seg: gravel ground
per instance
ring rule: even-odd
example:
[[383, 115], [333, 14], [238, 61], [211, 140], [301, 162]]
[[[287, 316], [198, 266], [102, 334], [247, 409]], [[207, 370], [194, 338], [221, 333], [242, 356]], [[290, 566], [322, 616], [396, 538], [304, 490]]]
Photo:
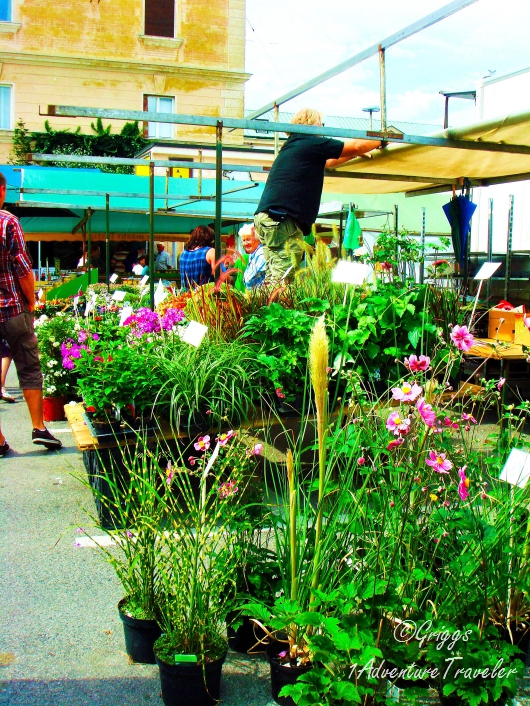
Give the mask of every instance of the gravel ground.
[[[57, 432], [65, 446], [60, 452], [49, 452], [32, 446], [29, 416], [11, 369], [7, 389], [17, 396], [17, 404], [0, 403], [1, 425], [12, 450], [8, 457], [0, 459], [0, 649], [0, 706], [161, 706], [158, 667], [130, 663], [124, 650], [123, 633], [116, 606], [122, 596], [121, 589], [110, 566], [103, 562], [93, 548], [73, 546], [78, 537], [74, 529], [87, 523], [83, 507], [94, 513], [91, 491], [74, 477], [85, 474], [81, 456], [74, 444], [66, 423], [49, 423], [49, 429]], [[226, 706], [272, 706], [268, 668], [263, 658], [229, 653], [223, 672], [222, 704]], [[530, 689], [522, 688], [518, 706], [530, 706]]]

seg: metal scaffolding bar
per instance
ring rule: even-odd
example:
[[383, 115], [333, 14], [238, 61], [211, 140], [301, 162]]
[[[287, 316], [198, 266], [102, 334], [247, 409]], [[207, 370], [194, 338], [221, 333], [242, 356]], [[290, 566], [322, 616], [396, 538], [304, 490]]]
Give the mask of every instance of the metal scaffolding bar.
[[509, 302], [509, 284], [511, 276], [511, 263], [512, 257], [513, 235], [514, 200], [514, 196], [512, 194], [509, 198], [510, 202], [508, 218], [507, 241], [506, 263], [505, 272], [504, 295], [504, 300]]
[[155, 169], [154, 164], [151, 160], [149, 164], [149, 251], [148, 255], [149, 261], [149, 282], [150, 304], [151, 309], [154, 310], [154, 276], [155, 270], [154, 241], [154, 199]]
[[[39, 114], [55, 117], [88, 117], [115, 120], [146, 122], [160, 122], [174, 124], [183, 124], [210, 127], [216, 127], [219, 119], [206, 116], [106, 109], [56, 105], [48, 105], [47, 112]], [[222, 118], [223, 126], [228, 129], [235, 128], [263, 131], [318, 135], [331, 137], [372, 140], [383, 134], [360, 130], [264, 121], [248, 120], [232, 118]], [[492, 142], [401, 134], [390, 132], [383, 135], [388, 142], [444, 147], [449, 148], [521, 154], [530, 154], [530, 146], [524, 145], [501, 144]], [[96, 159], [85, 158], [88, 163], [96, 163]], [[175, 163], [158, 163], [164, 166], [170, 166]], [[254, 169], [247, 167], [245, 171], [254, 171]], [[121, 163], [131, 163], [126, 160], [121, 160]], [[232, 168], [228, 164], [227, 171]], [[81, 157], [76, 160], [81, 163]]]
[[432, 13], [379, 42], [301, 85], [251, 113], [249, 119], [256, 118], [274, 108], [275, 104], [279, 106], [331, 78], [360, 63], [366, 59], [377, 54], [380, 46], [384, 49], [394, 45], [472, 4], [477, 0], [455, 0]]
[[[489, 197], [488, 202], [488, 231], [487, 252], [487, 256], [486, 258], [488, 262], [491, 262], [493, 254], [493, 199]], [[486, 288], [487, 299], [489, 300], [491, 296], [491, 277], [487, 279], [487, 290]]]
[[[215, 259], [217, 263], [221, 256], [221, 231], [222, 209], [222, 150], [223, 128], [223, 122], [218, 120], [216, 127], [216, 188], [215, 211]], [[218, 277], [218, 271], [214, 275]]]

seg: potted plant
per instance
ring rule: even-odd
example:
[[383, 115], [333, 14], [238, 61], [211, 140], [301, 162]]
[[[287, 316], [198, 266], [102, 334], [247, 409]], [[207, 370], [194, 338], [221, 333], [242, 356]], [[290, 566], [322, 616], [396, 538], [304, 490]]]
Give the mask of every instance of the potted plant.
[[235, 585], [237, 572], [237, 534], [231, 530], [242, 510], [241, 502], [247, 481], [246, 472], [247, 448], [234, 439], [234, 432], [230, 431], [217, 436], [213, 450], [210, 436], [200, 437], [195, 444], [196, 454], [190, 459], [191, 471], [185, 467], [181, 459], [168, 461], [167, 479], [174, 498], [163, 539], [162, 554], [166, 557], [162, 574], [164, 594], [159, 607], [159, 620], [164, 632], [153, 647], [160, 672], [163, 699], [166, 706], [200, 706], [214, 703], [218, 699], [222, 670], [228, 647], [225, 632], [225, 618], [232, 604], [227, 600], [227, 587]]
[[[106, 493], [93, 489], [112, 517], [115, 525], [122, 528], [111, 533], [116, 546], [97, 545], [102, 556], [114, 569], [123, 587], [124, 596], [118, 603], [120, 617], [123, 622], [126, 651], [135, 662], [154, 663], [153, 644], [161, 633], [157, 620], [162, 588], [162, 568], [165, 560], [160, 540], [171, 501], [165, 470], [160, 468], [158, 456], [152, 453], [139, 435], [136, 447], [125, 447], [121, 448], [122, 464], [127, 470], [125, 474], [113, 464], [105, 469]], [[79, 527], [78, 532], [91, 536], [91, 531]]]
[[39, 356], [43, 375], [44, 417], [45, 421], [60, 421], [64, 419], [64, 405], [69, 397], [71, 399], [77, 395], [77, 376], [70, 370], [63, 367], [62, 360], [61, 344], [64, 340], [76, 338], [80, 335], [79, 325], [74, 317], [63, 312], [58, 312], [49, 317], [44, 314], [35, 320], [35, 331], [39, 345]]

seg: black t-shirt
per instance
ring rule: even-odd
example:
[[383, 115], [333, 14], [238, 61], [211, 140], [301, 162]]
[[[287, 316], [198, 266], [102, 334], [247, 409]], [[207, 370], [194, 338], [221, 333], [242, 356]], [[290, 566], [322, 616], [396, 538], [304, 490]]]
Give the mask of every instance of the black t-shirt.
[[256, 213], [267, 212], [271, 208], [283, 211], [300, 223], [304, 234], [309, 233], [318, 213], [323, 186], [325, 162], [329, 159], [340, 158], [344, 145], [342, 141], [330, 138], [311, 135], [291, 134], [284, 144], [274, 162]]

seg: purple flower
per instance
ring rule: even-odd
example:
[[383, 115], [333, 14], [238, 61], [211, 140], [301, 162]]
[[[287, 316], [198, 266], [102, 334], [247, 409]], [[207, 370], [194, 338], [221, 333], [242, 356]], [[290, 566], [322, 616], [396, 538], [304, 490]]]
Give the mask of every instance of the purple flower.
[[165, 330], [171, 330], [174, 326], [176, 324], [184, 320], [185, 318], [184, 312], [180, 309], [169, 308], [166, 312], [162, 318], [162, 328]]
[[88, 334], [86, 331], [82, 330], [81, 330], [78, 335], [78, 343], [80, 344], [84, 343], [87, 339], [88, 338]]
[[73, 370], [75, 369], [75, 365], [74, 361], [67, 357], [68, 358], [63, 358], [62, 363], [63, 367], [68, 370]]

